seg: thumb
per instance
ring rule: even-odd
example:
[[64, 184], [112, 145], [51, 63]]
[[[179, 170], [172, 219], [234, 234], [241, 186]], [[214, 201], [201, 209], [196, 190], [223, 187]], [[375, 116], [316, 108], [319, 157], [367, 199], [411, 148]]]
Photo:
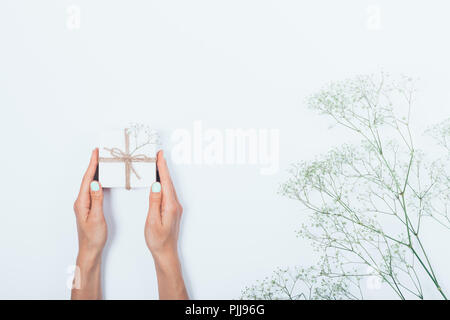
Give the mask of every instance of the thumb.
[[98, 181], [92, 181], [90, 185], [90, 189], [91, 203], [90, 215], [94, 215], [99, 216], [97, 215], [102, 215], [103, 211], [103, 191], [101, 186]]
[[148, 215], [148, 221], [152, 224], [156, 224], [161, 223], [161, 201], [162, 197], [161, 190], [161, 184], [158, 182], [154, 182], [151, 187], [150, 198], [149, 210]]

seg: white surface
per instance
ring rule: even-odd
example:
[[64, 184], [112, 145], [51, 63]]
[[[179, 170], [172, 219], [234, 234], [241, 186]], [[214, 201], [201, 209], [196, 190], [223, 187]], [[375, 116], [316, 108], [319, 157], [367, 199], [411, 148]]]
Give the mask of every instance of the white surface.
[[[238, 298], [243, 287], [269, 274], [277, 266], [313, 263], [310, 246], [294, 237], [302, 216], [298, 204], [277, 195], [278, 184], [286, 178], [285, 170], [291, 162], [312, 157], [347, 139], [345, 133], [328, 130], [328, 121], [305, 108], [304, 98], [328, 81], [383, 70], [395, 75], [403, 73], [421, 78], [419, 97], [413, 115], [417, 131], [450, 115], [450, 48], [448, 40], [450, 3], [446, 1], [256, 1], [123, 1], [53, 0], [31, 1], [3, 0], [0, 4], [0, 71], [1, 145], [0, 298], [68, 298], [70, 293], [66, 286], [68, 268], [74, 264], [77, 247], [76, 229], [72, 206], [95, 139], [102, 127], [129, 121], [145, 121], [160, 131], [164, 148], [170, 150], [170, 135], [176, 128], [191, 130], [195, 119], [212, 128], [272, 128], [280, 130], [280, 173], [273, 175], [260, 175], [258, 167], [247, 165], [234, 166], [180, 165], [169, 164], [180, 199], [185, 209], [180, 242], [186, 280], [192, 298]], [[105, 195], [105, 211], [110, 223], [104, 275], [105, 298], [157, 298], [157, 291], [152, 259], [145, 246], [143, 231], [148, 199], [147, 190], [112, 190]], [[448, 242], [429, 234], [427, 243], [444, 286], [450, 290], [448, 254]], [[80, 29], [71, 30], [66, 27], [68, 5], [80, 6]], [[380, 25], [369, 20], [374, 4], [380, 11]]]

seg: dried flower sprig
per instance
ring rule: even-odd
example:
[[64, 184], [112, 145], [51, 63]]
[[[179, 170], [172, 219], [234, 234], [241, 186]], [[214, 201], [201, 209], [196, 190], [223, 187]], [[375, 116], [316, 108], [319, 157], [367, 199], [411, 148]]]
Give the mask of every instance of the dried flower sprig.
[[424, 290], [431, 284], [442, 298], [447, 299], [422, 238], [425, 218], [440, 224], [444, 233], [450, 228], [450, 178], [448, 166], [450, 155], [450, 118], [428, 131], [449, 154], [447, 161], [430, 160], [416, 147], [410, 125], [411, 110], [415, 92], [415, 82], [406, 76], [395, 82], [386, 73], [380, 76], [361, 76], [348, 80], [331, 84], [308, 99], [309, 107], [332, 118], [335, 124], [346, 128], [363, 140], [359, 146], [346, 145], [334, 149], [313, 161], [294, 164], [290, 170], [290, 179], [281, 186], [281, 194], [300, 202], [309, 211], [309, 223], [300, 228], [298, 235], [309, 240], [321, 256], [316, 267], [305, 269], [278, 269], [271, 277], [244, 290], [242, 297], [260, 299], [357, 299], [364, 297], [364, 289], [361, 285], [362, 279], [376, 276], [401, 299], [414, 298], [423, 299], [432, 293]]

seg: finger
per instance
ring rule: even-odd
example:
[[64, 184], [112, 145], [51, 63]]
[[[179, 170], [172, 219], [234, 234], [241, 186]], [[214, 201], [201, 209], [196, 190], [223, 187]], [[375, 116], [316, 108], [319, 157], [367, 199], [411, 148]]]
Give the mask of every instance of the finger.
[[102, 187], [98, 181], [92, 181], [90, 184], [90, 188], [91, 208], [89, 213], [89, 217], [98, 217], [103, 215], [103, 191]]
[[80, 204], [86, 207], [90, 207], [90, 197], [89, 193], [90, 187], [90, 183], [93, 181], [95, 173], [97, 168], [98, 162], [98, 148], [97, 148], [92, 151], [92, 152], [89, 165], [83, 177], [78, 198], [80, 202]]
[[161, 199], [162, 201], [161, 184], [158, 182], [154, 182], [151, 187], [150, 198], [149, 210], [147, 218], [151, 225], [152, 224], [161, 224]]
[[163, 152], [164, 151], [160, 150], [157, 155], [157, 163], [160, 179], [160, 180], [162, 187], [163, 197], [170, 199], [177, 199], [176, 194], [170, 174], [168, 168], [167, 163], [164, 157]]
[[176, 192], [171, 178], [169, 172], [168, 168], [167, 163], [163, 155], [162, 149], [157, 156], [157, 162], [160, 179], [162, 187], [162, 205], [164, 209], [161, 217], [163, 225], [167, 222], [175, 221], [178, 216], [177, 213], [180, 212], [180, 207]]

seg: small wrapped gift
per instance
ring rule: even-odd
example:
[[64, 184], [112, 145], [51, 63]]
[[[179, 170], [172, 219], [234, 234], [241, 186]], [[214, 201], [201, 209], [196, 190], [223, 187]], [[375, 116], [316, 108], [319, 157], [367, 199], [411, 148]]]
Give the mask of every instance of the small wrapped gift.
[[128, 127], [121, 129], [104, 132], [101, 137], [99, 151], [99, 180], [103, 188], [110, 188], [123, 187], [128, 190], [139, 187], [150, 187], [156, 180], [156, 154], [159, 141], [158, 134], [147, 126], [140, 124], [133, 124]]

